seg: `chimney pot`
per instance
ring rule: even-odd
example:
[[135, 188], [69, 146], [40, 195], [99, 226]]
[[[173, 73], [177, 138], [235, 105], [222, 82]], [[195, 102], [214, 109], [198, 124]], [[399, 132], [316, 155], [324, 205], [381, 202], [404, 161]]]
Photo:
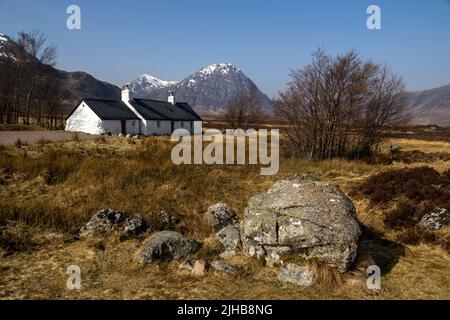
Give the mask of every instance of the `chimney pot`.
[[169, 91], [168, 102], [172, 104], [173, 105], [175, 105], [175, 97], [173, 91]]
[[133, 100], [133, 92], [129, 89], [129, 85], [127, 84], [122, 87], [121, 97], [122, 101], [126, 102], [130, 102], [128, 101]]

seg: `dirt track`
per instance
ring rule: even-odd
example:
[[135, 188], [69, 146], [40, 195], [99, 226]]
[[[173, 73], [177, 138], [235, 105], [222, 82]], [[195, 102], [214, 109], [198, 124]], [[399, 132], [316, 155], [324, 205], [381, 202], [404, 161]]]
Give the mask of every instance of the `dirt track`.
[[[18, 139], [25, 143], [35, 143], [42, 139], [49, 141], [64, 141], [69, 140], [73, 137], [74, 133], [73, 132], [57, 131], [35, 130], [31, 130], [27, 131], [0, 131], [0, 144], [6, 145], [10, 144], [14, 144]], [[95, 136], [82, 133], [77, 134], [81, 140], [91, 140], [95, 139]]]

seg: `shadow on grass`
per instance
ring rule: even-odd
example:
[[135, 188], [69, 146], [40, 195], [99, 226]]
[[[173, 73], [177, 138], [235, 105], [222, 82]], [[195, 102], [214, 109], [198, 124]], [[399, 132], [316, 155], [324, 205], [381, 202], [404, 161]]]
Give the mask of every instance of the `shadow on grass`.
[[365, 268], [372, 264], [379, 265], [382, 275], [388, 274], [395, 266], [399, 261], [400, 257], [404, 256], [406, 252], [406, 247], [402, 244], [391, 241], [384, 238], [379, 234], [365, 226], [363, 226], [363, 233], [358, 250], [358, 257], [355, 263], [356, 268], [360, 269]]

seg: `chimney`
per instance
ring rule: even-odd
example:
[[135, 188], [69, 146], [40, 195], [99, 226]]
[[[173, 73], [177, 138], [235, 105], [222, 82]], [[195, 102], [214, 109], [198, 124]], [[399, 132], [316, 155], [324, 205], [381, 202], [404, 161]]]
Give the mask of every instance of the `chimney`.
[[128, 101], [133, 100], [133, 92], [129, 89], [129, 85], [128, 84], [122, 87], [121, 98], [123, 102], [130, 102]]
[[168, 102], [172, 104], [173, 105], [175, 105], [175, 97], [173, 91], [169, 91]]

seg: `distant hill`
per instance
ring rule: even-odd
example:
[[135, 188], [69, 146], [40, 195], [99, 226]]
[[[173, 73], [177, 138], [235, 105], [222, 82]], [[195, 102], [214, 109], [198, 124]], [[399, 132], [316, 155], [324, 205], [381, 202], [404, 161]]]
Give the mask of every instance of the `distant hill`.
[[407, 92], [407, 101], [408, 109], [411, 113], [413, 117], [413, 124], [421, 124], [425, 125], [432, 124], [443, 126], [450, 126], [450, 84], [444, 86], [428, 90], [412, 92]]
[[[73, 108], [77, 102], [84, 98], [95, 98], [116, 99], [120, 99], [120, 88], [111, 84], [97, 79], [85, 72], [67, 72], [42, 64], [38, 66], [38, 70], [44, 71], [47, 68], [51, 68], [55, 70], [57, 78], [60, 84], [65, 103], [68, 109]], [[14, 41], [6, 35], [0, 33], [0, 56], [5, 56], [3, 46], [9, 41]]]
[[[137, 97], [146, 98], [166, 99], [169, 90], [173, 91], [177, 99], [180, 101], [188, 102], [195, 110], [201, 114], [217, 115], [223, 113], [224, 109], [228, 102], [238, 94], [242, 92], [249, 93], [252, 86], [256, 87], [253, 81], [246, 76], [242, 71], [233, 65], [228, 63], [212, 64], [195, 72], [181, 81], [165, 81], [147, 74], [143, 74], [129, 84]], [[271, 100], [257, 88], [257, 96], [261, 106], [264, 110], [269, 111], [272, 106]]]

